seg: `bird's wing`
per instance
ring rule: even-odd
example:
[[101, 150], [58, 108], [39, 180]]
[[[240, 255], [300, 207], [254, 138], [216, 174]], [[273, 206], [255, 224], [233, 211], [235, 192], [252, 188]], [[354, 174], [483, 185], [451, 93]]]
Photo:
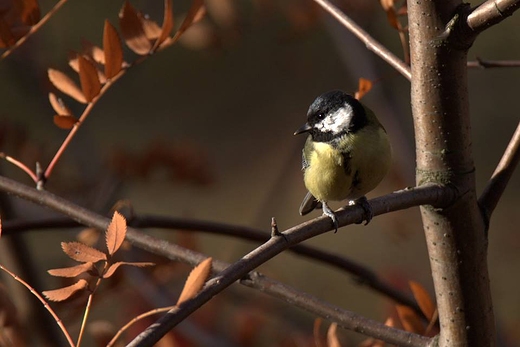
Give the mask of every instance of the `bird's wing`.
[[321, 208], [321, 202], [320, 202], [309, 192], [308, 191], [302, 202], [300, 206], [299, 211], [300, 215], [305, 215], [311, 212], [315, 209], [317, 208]]

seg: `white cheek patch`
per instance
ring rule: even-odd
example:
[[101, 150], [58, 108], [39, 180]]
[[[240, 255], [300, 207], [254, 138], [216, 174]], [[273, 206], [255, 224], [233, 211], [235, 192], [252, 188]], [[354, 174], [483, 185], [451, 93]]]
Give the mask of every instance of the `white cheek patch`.
[[333, 113], [328, 115], [321, 121], [315, 125], [315, 128], [322, 132], [326, 132], [339, 133], [345, 129], [349, 127], [352, 118], [353, 110], [351, 106], [347, 104], [345, 105]]

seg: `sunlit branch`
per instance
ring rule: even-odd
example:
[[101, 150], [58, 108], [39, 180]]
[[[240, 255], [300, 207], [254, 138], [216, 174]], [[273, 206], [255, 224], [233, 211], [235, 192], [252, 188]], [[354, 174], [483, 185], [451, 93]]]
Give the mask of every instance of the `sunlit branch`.
[[520, 159], [520, 123], [519, 123], [500, 161], [492, 175], [490, 180], [479, 198], [479, 204], [484, 213], [488, 222], [490, 217], [497, 205]]
[[513, 14], [520, 6], [520, 0], [488, 0], [476, 8], [467, 16], [467, 24], [474, 32], [478, 33], [500, 22]]
[[410, 67], [407, 65], [384, 46], [372, 37], [351, 19], [327, 0], [313, 0], [317, 3], [325, 10], [328, 12], [365, 44], [367, 48], [387, 62], [406, 78], [411, 81], [411, 74]]

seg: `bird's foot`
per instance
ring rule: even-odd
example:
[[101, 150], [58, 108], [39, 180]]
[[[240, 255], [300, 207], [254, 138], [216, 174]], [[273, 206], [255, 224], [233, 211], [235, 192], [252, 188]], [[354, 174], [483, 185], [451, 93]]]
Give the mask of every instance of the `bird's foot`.
[[364, 220], [366, 225], [370, 222], [373, 217], [373, 212], [371, 206], [365, 196], [362, 197], [349, 202], [349, 206], [358, 205], [362, 207], [364, 211], [364, 215], [362, 221], [355, 223], [357, 224], [361, 224]]
[[325, 215], [332, 219], [332, 221], [334, 225], [335, 230], [334, 233], [337, 233], [339, 225], [338, 222], [337, 218], [335, 214], [330, 208], [327, 204], [326, 202], [322, 202], [322, 205], [323, 215]]

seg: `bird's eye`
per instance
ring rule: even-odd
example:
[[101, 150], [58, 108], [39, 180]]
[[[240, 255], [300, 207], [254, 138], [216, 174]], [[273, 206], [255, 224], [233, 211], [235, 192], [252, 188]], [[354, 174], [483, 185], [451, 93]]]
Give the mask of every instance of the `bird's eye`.
[[323, 113], [321, 113], [317, 115], [318, 120], [323, 120], [325, 117]]

